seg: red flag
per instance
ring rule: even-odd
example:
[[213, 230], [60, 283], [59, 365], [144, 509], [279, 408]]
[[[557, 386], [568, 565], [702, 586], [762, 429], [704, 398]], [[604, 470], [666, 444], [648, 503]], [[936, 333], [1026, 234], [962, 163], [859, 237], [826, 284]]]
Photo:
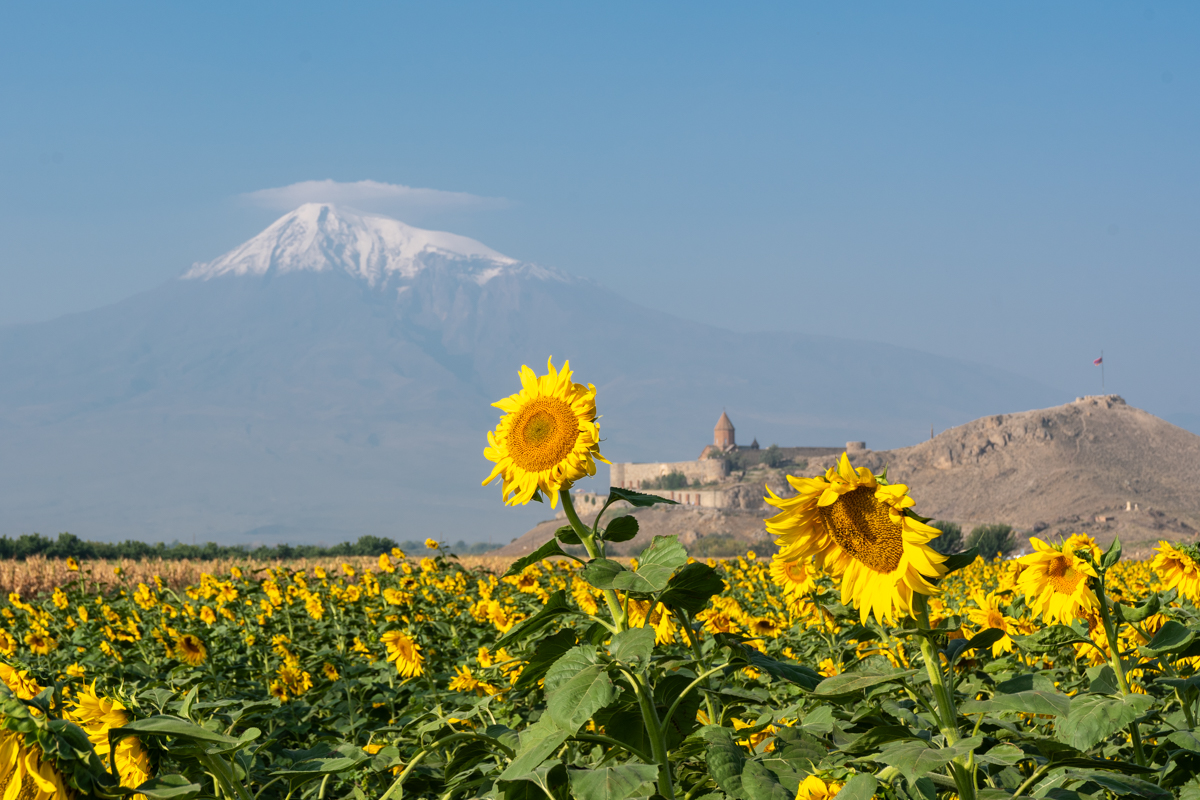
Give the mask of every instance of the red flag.
[[1103, 363], [1103, 359], [1104, 358], [1101, 357], [1094, 359], [1093, 364], [1096, 365], [1100, 365]]

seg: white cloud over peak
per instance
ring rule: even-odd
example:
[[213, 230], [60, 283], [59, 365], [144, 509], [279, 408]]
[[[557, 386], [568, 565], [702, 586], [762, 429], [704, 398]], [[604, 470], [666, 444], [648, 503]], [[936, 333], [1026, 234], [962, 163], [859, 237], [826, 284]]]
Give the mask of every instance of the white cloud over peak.
[[396, 213], [445, 212], [499, 209], [509, 206], [510, 202], [503, 198], [486, 197], [467, 193], [412, 187], [369, 180], [341, 182], [328, 179], [304, 181], [281, 187], [264, 189], [243, 194], [242, 198], [256, 205], [273, 210], [288, 211], [310, 202], [339, 204], [367, 211], [384, 211]]

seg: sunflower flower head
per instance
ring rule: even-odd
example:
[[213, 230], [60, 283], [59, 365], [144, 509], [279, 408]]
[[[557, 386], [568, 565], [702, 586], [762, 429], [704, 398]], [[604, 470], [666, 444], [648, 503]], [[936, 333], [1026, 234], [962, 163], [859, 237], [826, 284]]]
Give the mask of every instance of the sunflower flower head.
[[1183, 545], [1175, 546], [1165, 541], [1161, 541], [1156, 549], [1151, 567], [1160, 577], [1166, 589], [1175, 589], [1194, 604], [1200, 603], [1200, 549], [1195, 545]]
[[488, 445], [483, 455], [496, 464], [482, 485], [488, 485], [499, 477], [502, 481], [502, 496], [506, 505], [524, 505], [539, 492], [549, 495], [551, 506], [556, 507], [559, 490], [569, 489], [576, 480], [596, 474], [596, 459], [609, 463], [600, 453], [594, 386], [573, 383], [569, 362], [565, 362], [561, 371], [555, 369], [550, 358], [547, 364], [547, 375], [539, 376], [526, 365], [520, 371], [522, 391], [493, 404], [505, 412], [495, 430], [488, 433]]
[[420, 646], [404, 633], [397, 631], [388, 631], [381, 636], [381, 640], [386, 646], [388, 655], [387, 660], [395, 664], [398, 672], [401, 676], [407, 678], [420, 676], [424, 673], [423, 664], [424, 659], [420, 652]]
[[1074, 537], [1060, 547], [1055, 547], [1035, 537], [1030, 537], [1034, 552], [1018, 559], [1026, 567], [1018, 579], [1018, 588], [1024, 595], [1032, 613], [1041, 616], [1046, 623], [1060, 622], [1066, 624], [1099, 608], [1099, 602], [1089, 583], [1089, 579], [1098, 577], [1090, 559], [1083, 558], [1078, 554], [1090, 555], [1089, 548], [1072, 546], [1080, 544]]
[[192, 666], [198, 666], [204, 663], [207, 657], [207, 650], [203, 641], [193, 634], [183, 634], [174, 636], [174, 652], [180, 659]]
[[863, 623], [872, 613], [880, 623], [912, 614], [913, 594], [932, 595], [936, 590], [930, 579], [946, 574], [945, 557], [928, 546], [928, 542], [941, 534], [939, 530], [923, 523], [906, 511], [915, 504], [904, 484], [889, 485], [865, 467], [855, 470], [844, 452], [837, 466], [814, 478], [786, 477], [797, 494], [789, 498], [778, 497], [768, 486], [766, 502], [781, 512], [766, 521], [767, 530], [776, 536], [780, 551], [777, 558], [785, 562], [811, 558], [817, 566], [841, 582], [841, 602], [858, 606]]

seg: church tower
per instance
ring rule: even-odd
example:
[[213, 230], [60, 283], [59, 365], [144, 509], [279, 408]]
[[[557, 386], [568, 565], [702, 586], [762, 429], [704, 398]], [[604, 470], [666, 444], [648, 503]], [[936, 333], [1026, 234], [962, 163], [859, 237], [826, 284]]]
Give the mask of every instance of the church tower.
[[714, 446], [721, 451], [727, 451], [736, 447], [735, 436], [735, 429], [727, 414], [723, 411], [714, 429]]

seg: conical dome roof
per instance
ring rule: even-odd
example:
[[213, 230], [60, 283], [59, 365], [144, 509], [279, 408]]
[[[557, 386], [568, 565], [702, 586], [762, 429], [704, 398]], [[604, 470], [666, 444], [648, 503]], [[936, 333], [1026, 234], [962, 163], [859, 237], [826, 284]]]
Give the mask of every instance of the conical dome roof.
[[731, 421], [725, 412], [723, 411], [716, 425], [714, 430], [724, 430], [733, 431], [734, 427]]

